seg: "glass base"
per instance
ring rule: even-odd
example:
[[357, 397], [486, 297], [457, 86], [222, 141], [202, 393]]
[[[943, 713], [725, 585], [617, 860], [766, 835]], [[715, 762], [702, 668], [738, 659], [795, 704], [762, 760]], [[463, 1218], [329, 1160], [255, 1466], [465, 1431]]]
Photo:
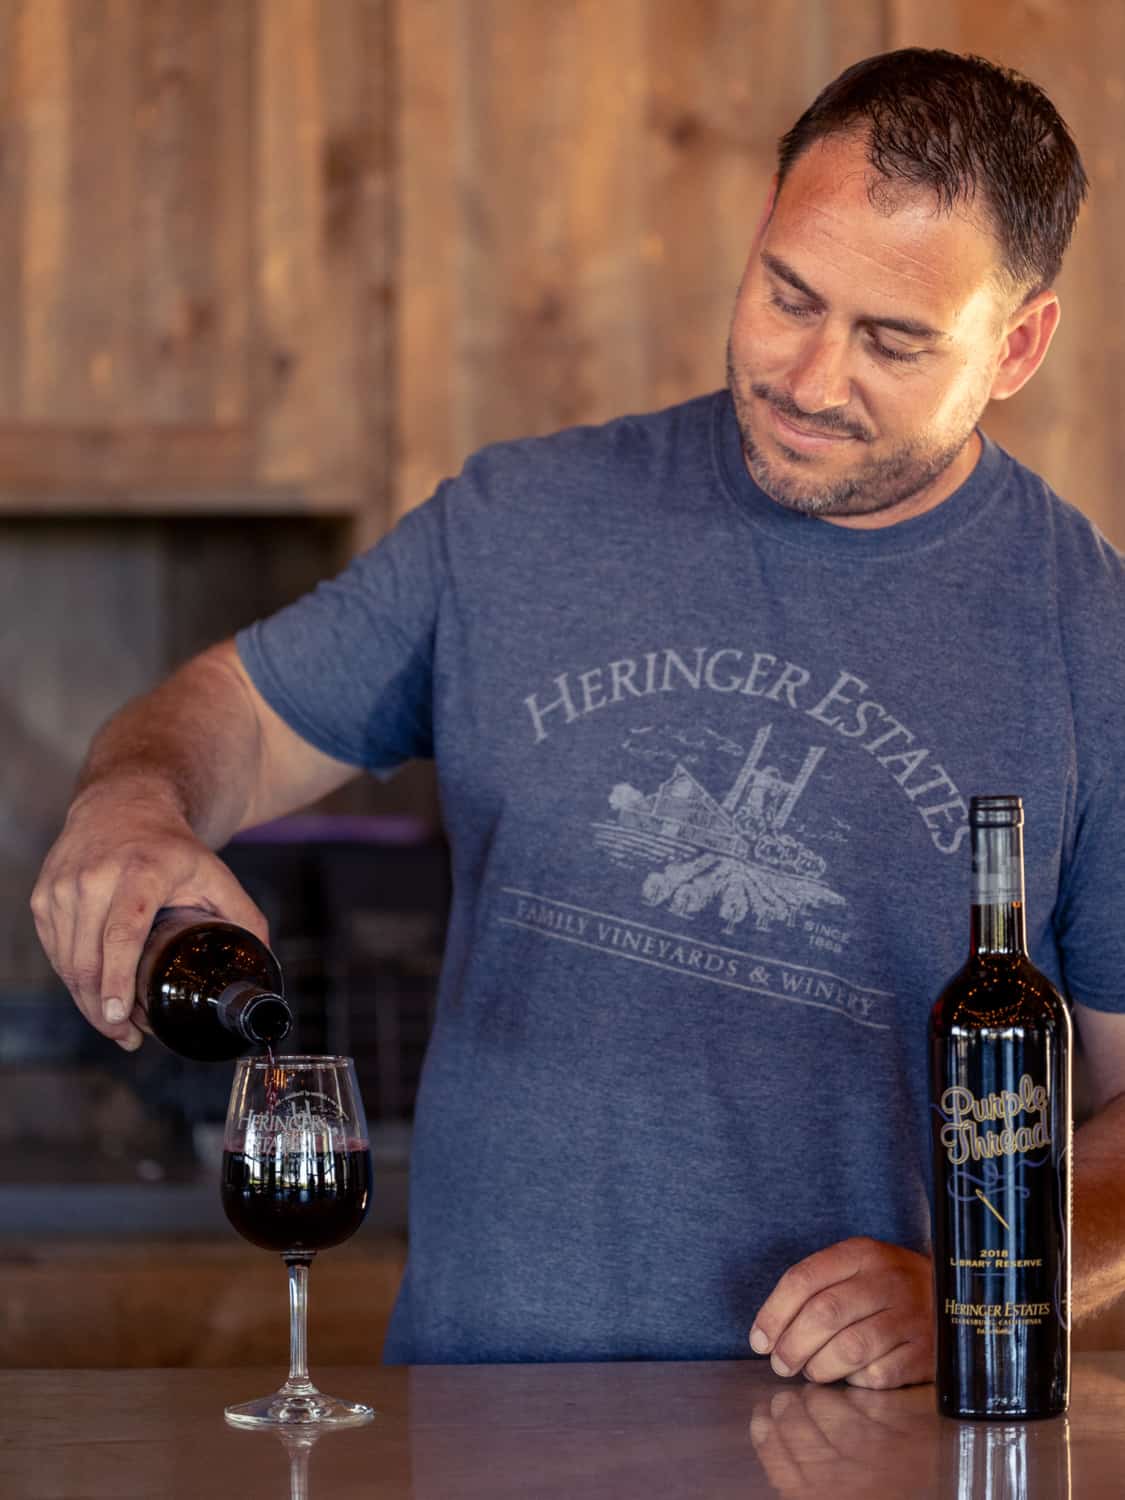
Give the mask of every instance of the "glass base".
[[373, 1408], [360, 1403], [348, 1402], [320, 1392], [309, 1383], [296, 1388], [288, 1383], [272, 1395], [225, 1408], [224, 1416], [227, 1422], [238, 1427], [251, 1428], [291, 1426], [305, 1428], [356, 1426], [370, 1421], [375, 1414]]

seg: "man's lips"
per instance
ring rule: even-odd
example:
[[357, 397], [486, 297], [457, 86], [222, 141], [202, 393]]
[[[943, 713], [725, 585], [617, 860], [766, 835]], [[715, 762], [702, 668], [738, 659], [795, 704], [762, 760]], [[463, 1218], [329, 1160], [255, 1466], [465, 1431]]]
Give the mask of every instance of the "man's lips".
[[840, 444], [857, 440], [847, 434], [811, 430], [801, 427], [782, 415], [774, 406], [767, 403], [771, 420], [779, 437], [791, 446], [813, 451], [827, 449]]

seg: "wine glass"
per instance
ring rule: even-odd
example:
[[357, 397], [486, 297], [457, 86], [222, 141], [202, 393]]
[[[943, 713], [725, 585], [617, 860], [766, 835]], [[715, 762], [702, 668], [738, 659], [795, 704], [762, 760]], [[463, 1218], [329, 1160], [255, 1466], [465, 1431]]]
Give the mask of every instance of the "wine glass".
[[367, 1127], [352, 1059], [320, 1056], [246, 1057], [237, 1062], [224, 1135], [222, 1202], [228, 1220], [243, 1237], [263, 1248], [280, 1252], [289, 1272], [290, 1366], [288, 1379], [273, 1395], [225, 1408], [227, 1422], [244, 1427], [315, 1424], [319, 1427], [356, 1425], [372, 1419], [373, 1408], [320, 1393], [309, 1378], [307, 1364], [307, 1270], [316, 1252], [341, 1243], [358, 1229], [367, 1212], [372, 1176]]

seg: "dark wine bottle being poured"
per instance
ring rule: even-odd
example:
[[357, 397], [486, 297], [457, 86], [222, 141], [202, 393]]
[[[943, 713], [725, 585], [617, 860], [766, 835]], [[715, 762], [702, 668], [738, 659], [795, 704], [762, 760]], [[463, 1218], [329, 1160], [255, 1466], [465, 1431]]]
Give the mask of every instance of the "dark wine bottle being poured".
[[1065, 1411], [1069, 1394], [1071, 1155], [1071, 1023], [1066, 1003], [1027, 955], [1021, 798], [1013, 796], [973, 797], [970, 812], [972, 847], [971, 940], [968, 962], [939, 995], [929, 1026], [938, 1402], [941, 1412], [954, 1417], [1000, 1419], [1046, 1417]]
[[195, 908], [166, 908], [158, 913], [138, 965], [136, 998], [154, 1035], [176, 1054], [198, 1061], [230, 1060], [254, 1046], [273, 1046], [289, 1032], [293, 1017], [284, 996], [281, 969], [272, 951], [249, 931]]

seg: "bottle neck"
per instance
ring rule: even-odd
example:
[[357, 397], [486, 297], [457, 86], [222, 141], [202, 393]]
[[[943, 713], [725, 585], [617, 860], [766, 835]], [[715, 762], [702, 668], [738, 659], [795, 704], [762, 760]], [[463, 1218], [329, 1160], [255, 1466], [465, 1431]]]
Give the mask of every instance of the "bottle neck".
[[971, 934], [970, 945], [972, 954], [1027, 954], [1022, 827], [1013, 826], [993, 827], [972, 828]]

